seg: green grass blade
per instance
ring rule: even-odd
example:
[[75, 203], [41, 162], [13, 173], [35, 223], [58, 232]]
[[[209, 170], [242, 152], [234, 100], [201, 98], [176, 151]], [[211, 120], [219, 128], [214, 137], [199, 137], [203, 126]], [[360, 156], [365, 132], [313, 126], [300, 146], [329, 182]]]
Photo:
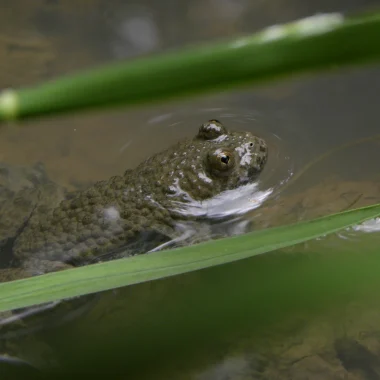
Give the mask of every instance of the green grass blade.
[[52, 81], [35, 87], [16, 90], [7, 90], [0, 95], [0, 120], [19, 119], [96, 107], [140, 104], [221, 89], [230, 89], [240, 85], [252, 84], [312, 70], [325, 69], [377, 60], [380, 58], [380, 46], [378, 39], [380, 32], [380, 12], [364, 16], [345, 19], [341, 14], [333, 14], [319, 15], [288, 24], [273, 26], [253, 35], [231, 41], [189, 48], [181, 51], [139, 59], [125, 63], [118, 63]]
[[350, 226], [380, 215], [380, 204], [344, 212], [305, 222], [258, 231], [244, 235], [212, 241], [183, 248], [165, 251], [78, 268], [17, 281], [0, 284], [0, 311], [29, 306], [60, 299], [87, 294], [176, 275], [200, 269], [232, 262], [303, 242]]

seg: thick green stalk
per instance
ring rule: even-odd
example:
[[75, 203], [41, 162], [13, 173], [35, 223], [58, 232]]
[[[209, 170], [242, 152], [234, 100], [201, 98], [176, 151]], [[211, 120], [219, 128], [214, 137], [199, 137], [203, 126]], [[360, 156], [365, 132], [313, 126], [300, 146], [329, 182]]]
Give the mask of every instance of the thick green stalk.
[[376, 60], [380, 59], [380, 46], [378, 38], [380, 34], [380, 13], [374, 13], [366, 16], [345, 19], [341, 14], [333, 14], [319, 15], [288, 24], [272, 26], [256, 34], [231, 41], [190, 48], [180, 51], [114, 64], [58, 79], [35, 87], [16, 90], [7, 90], [0, 95], [0, 120], [20, 119], [84, 109], [120, 105], [133, 105], [165, 100], [182, 96], [252, 84], [313, 70], [333, 68]]

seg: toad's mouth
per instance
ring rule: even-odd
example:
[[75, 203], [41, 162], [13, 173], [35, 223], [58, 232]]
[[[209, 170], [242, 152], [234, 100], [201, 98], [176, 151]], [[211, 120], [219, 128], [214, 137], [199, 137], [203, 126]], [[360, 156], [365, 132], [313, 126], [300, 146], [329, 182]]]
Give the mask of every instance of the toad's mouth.
[[249, 184], [250, 183], [252, 183], [257, 180], [261, 172], [261, 170], [257, 170], [257, 169], [252, 167], [247, 170], [245, 174], [240, 176], [237, 182], [237, 187]]

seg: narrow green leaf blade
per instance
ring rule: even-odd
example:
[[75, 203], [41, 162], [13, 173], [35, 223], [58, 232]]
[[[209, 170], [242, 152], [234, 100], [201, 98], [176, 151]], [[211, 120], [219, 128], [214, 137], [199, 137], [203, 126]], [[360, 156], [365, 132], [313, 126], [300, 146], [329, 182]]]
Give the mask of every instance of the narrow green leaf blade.
[[102, 263], [11, 282], [0, 284], [0, 311], [9, 310], [47, 302], [106, 290], [176, 275], [187, 272], [232, 262], [303, 242], [349, 227], [380, 215], [380, 204], [328, 216], [310, 221], [258, 231], [244, 235], [212, 241], [183, 248], [165, 251]]
[[223, 89], [230, 89], [242, 85], [253, 84], [299, 73], [367, 62], [380, 59], [380, 45], [377, 40], [380, 33], [380, 13], [373, 13], [362, 17], [345, 18], [339, 13], [314, 16], [291, 23], [273, 26], [253, 35], [235, 40], [195, 47], [127, 62], [113, 64], [55, 80], [35, 87], [22, 89], [17, 91], [7, 90], [0, 97], [0, 120], [19, 119], [85, 109], [117, 105], [134, 105]]

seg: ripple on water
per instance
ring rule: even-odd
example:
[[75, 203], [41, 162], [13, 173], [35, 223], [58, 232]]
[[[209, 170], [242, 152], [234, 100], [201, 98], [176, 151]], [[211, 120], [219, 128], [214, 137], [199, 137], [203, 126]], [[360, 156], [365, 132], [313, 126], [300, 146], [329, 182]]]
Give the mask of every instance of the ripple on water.
[[[210, 119], [216, 119], [220, 121], [230, 130], [246, 130], [264, 139], [267, 143], [269, 150], [268, 160], [264, 169], [256, 182], [239, 188], [239, 191], [227, 191], [208, 201], [199, 203], [195, 202], [189, 205], [182, 212], [205, 218], [213, 219], [213, 226], [217, 228], [218, 232], [211, 232], [211, 236], [220, 236], [222, 228], [226, 235], [243, 233], [251, 228], [249, 221], [250, 213], [259, 208], [270, 199], [279, 197], [283, 189], [295, 172], [297, 159], [296, 155], [297, 151], [291, 143], [297, 139], [297, 144], [303, 139], [301, 131], [296, 132], [292, 129], [283, 128], [278, 121], [262, 117], [256, 110], [231, 107], [200, 108], [196, 109], [185, 106], [172, 112], [157, 113], [151, 116], [141, 131], [142, 135], [147, 133], [156, 135], [155, 131], [160, 130], [160, 134], [173, 140], [168, 145], [184, 137], [193, 137], [202, 123]], [[140, 141], [135, 140], [136, 146], [142, 142], [143, 136]], [[232, 220], [230, 227], [226, 219]]]

